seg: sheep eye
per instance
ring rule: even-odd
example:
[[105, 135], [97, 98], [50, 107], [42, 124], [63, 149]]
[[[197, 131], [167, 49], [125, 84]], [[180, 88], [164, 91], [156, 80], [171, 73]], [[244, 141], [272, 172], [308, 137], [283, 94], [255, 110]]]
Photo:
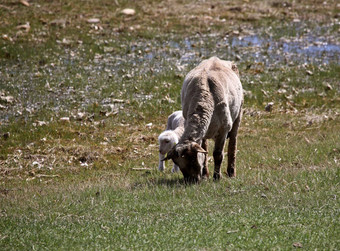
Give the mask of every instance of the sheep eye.
[[169, 140], [165, 140], [165, 143], [169, 143]]

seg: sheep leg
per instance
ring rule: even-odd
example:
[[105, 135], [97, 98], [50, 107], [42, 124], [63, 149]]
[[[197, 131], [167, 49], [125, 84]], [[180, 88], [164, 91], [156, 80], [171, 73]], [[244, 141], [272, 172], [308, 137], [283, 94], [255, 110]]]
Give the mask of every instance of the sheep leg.
[[[203, 178], [207, 178], [209, 177], [208, 164], [208, 156], [206, 153], [204, 165], [203, 167], [203, 171], [202, 174]], [[208, 151], [208, 143], [206, 139], [203, 139], [202, 144], [202, 148], [206, 151]]]
[[172, 170], [172, 173], [178, 172], [179, 170], [179, 166], [174, 163]]
[[241, 111], [239, 115], [237, 118], [234, 122], [232, 129], [229, 133], [228, 136], [229, 136], [228, 151], [228, 162], [227, 173], [229, 177], [235, 177], [236, 175], [236, 168], [235, 164], [236, 160], [237, 142], [237, 134], [241, 119]]
[[160, 171], [164, 171], [165, 167], [165, 161], [162, 161], [165, 157], [166, 156], [160, 153], [159, 154], [159, 163], [158, 170]]
[[223, 152], [225, 141], [225, 136], [218, 136], [215, 142], [215, 146], [213, 154], [214, 160], [214, 174], [213, 176], [214, 180], [218, 180], [222, 177], [221, 170], [221, 164], [223, 160]]

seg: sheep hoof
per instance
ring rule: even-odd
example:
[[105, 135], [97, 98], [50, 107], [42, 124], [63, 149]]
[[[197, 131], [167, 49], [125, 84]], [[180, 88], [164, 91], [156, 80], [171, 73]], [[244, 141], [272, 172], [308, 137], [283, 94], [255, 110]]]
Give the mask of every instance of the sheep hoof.
[[172, 169], [172, 173], [175, 173], [179, 171], [179, 167], [178, 166], [174, 166]]
[[235, 177], [236, 177], [236, 173], [235, 169], [227, 169], [227, 174], [230, 178]]
[[215, 181], [220, 180], [222, 178], [222, 174], [220, 173], [214, 173], [213, 177]]

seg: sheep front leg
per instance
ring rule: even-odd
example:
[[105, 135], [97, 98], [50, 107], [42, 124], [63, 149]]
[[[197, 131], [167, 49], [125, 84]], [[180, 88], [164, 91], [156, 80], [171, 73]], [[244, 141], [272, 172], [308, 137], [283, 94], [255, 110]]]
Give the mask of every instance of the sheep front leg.
[[235, 177], [236, 175], [236, 168], [235, 164], [236, 160], [237, 142], [237, 134], [241, 119], [241, 111], [239, 115], [233, 125], [232, 129], [229, 134], [228, 153], [228, 162], [227, 173], [229, 177]]
[[161, 161], [165, 158], [165, 155], [160, 153], [159, 154], [159, 163], [158, 170], [160, 171], [164, 171], [165, 167], [165, 161]]
[[[204, 165], [203, 167], [203, 171], [202, 174], [203, 178], [207, 178], [209, 177], [208, 164], [208, 156], [206, 153]], [[206, 151], [208, 152], [208, 143], [206, 139], [203, 139], [202, 144], [202, 148]]]
[[236, 153], [237, 137], [235, 136], [230, 136], [229, 140], [228, 149], [228, 162], [227, 173], [229, 177], [235, 177], [236, 175], [236, 168], [235, 163], [236, 157]]
[[213, 176], [214, 180], [218, 180], [222, 177], [221, 170], [221, 164], [223, 160], [223, 152], [225, 141], [225, 136], [218, 136], [215, 142], [215, 146], [213, 154], [214, 160], [214, 174]]
[[178, 172], [180, 170], [178, 165], [176, 165], [175, 162], [172, 169], [172, 173]]

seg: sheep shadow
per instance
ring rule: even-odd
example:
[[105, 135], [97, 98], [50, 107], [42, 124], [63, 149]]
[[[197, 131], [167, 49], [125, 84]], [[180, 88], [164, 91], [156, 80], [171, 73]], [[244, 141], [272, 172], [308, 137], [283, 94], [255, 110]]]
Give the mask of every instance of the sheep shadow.
[[179, 178], [178, 176], [176, 177], [170, 177], [172, 178], [166, 177], [158, 177], [158, 178], [153, 180], [149, 180], [150, 184], [159, 186], [163, 186], [171, 188], [189, 187], [195, 185], [199, 185], [204, 183], [209, 182], [209, 179], [203, 179], [200, 181], [187, 180], [183, 177]]
[[157, 186], [171, 188], [179, 188], [188, 187], [196, 184], [194, 183], [185, 181], [183, 177], [179, 178], [180, 177], [170, 177], [172, 178], [166, 177], [150, 177], [150, 178], [142, 180], [140, 180], [136, 182], [131, 185], [131, 188], [135, 189], [142, 188], [146, 186], [149, 187], [153, 187]]
[[154, 184], [160, 186], [165, 186], [170, 188], [181, 187], [185, 187], [189, 185], [191, 185], [185, 181], [184, 178], [180, 178], [176, 177], [170, 178], [162, 177], [158, 179], [157, 179]]
[[202, 180], [198, 182], [189, 180], [187, 180], [180, 174], [173, 173], [170, 175], [167, 173], [161, 173], [158, 171], [146, 171], [145, 173], [141, 174], [141, 179], [139, 179], [134, 182], [130, 185], [130, 188], [135, 189], [142, 189], [146, 187], [156, 187], [156, 186], [172, 188], [177, 188], [190, 187], [194, 185], [199, 185], [210, 181], [209, 177], [206, 179], [202, 179]]

